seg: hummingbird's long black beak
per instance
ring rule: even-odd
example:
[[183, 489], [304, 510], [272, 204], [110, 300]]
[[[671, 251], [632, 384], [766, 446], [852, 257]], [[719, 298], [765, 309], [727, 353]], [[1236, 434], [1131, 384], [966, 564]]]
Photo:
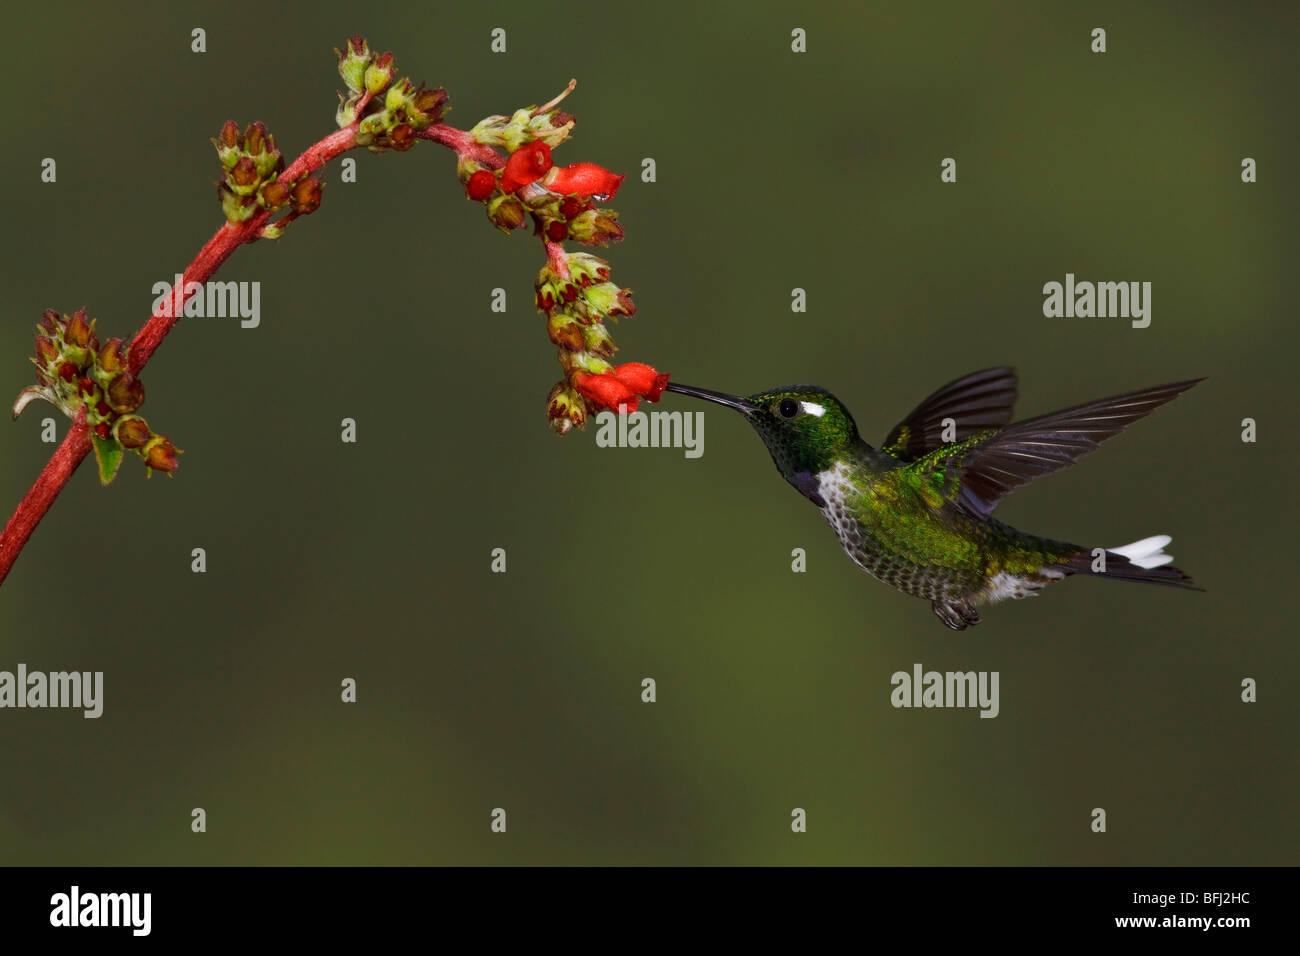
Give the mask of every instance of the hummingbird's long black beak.
[[664, 390], [691, 396], [728, 407], [739, 411], [747, 416], [757, 411], [756, 407], [739, 397], [706, 389], [669, 382]]

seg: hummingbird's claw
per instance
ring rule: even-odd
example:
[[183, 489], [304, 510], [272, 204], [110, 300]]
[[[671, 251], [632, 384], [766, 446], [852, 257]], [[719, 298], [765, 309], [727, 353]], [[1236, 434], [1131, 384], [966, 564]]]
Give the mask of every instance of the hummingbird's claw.
[[969, 625], [974, 625], [980, 623], [980, 616], [972, 603], [968, 601], [952, 601], [934, 600], [932, 604], [932, 609], [942, 622], [954, 630], [964, 630]]

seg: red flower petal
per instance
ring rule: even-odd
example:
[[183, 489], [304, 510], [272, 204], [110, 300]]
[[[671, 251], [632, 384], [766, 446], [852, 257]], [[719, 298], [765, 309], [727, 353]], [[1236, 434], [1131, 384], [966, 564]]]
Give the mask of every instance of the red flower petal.
[[470, 199], [478, 201], [486, 200], [496, 188], [496, 179], [493, 173], [487, 170], [478, 170], [469, 177], [466, 186], [467, 194]]
[[536, 181], [552, 168], [552, 163], [550, 147], [544, 142], [536, 141], [517, 148], [508, 158], [501, 177], [501, 187], [507, 192], [514, 192], [522, 186]]
[[658, 373], [656, 369], [644, 363], [632, 362], [617, 366], [610, 373], [637, 395], [644, 397], [653, 402], [658, 402], [670, 378], [668, 374]]
[[579, 372], [573, 376], [573, 385], [583, 396], [599, 406], [617, 412], [620, 405], [625, 405], [628, 412], [635, 411], [639, 403], [637, 397], [628, 386], [610, 373], [595, 375]]
[[564, 167], [554, 167], [543, 177], [543, 186], [549, 190], [563, 195], [598, 196], [603, 197], [601, 201], [614, 196], [625, 177], [620, 174], [615, 174], [594, 163], [577, 163]]

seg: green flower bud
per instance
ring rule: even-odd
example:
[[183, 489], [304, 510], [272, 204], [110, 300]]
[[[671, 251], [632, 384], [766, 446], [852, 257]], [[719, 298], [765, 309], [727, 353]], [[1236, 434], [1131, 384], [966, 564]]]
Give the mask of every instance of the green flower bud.
[[371, 61], [371, 55], [365, 40], [359, 36], [352, 36], [346, 43], [346, 52], [335, 51], [338, 58], [339, 73], [349, 90], [355, 93], [361, 93], [365, 86], [365, 72]]

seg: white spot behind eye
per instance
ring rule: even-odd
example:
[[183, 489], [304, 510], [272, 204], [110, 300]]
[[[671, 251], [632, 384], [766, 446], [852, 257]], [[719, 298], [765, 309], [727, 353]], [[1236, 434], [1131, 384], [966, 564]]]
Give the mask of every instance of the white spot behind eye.
[[825, 406], [815, 403], [805, 401], [801, 403], [803, 411], [816, 417], [823, 417], [826, 411]]

